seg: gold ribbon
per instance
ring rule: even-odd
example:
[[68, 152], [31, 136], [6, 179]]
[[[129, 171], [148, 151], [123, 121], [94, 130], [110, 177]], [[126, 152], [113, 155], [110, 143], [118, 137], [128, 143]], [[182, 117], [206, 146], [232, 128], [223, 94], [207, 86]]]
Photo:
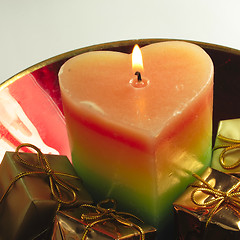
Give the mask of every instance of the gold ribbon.
[[[117, 212], [116, 209], [116, 201], [112, 199], [107, 199], [100, 202], [95, 206], [87, 204], [83, 204], [80, 206], [90, 208], [95, 210], [96, 211], [92, 213], [82, 214], [81, 219], [89, 221], [93, 221], [87, 225], [81, 239], [84, 240], [86, 239], [88, 233], [94, 225], [103, 222], [115, 219], [118, 222], [126, 226], [134, 228], [138, 230], [140, 234], [140, 240], [145, 240], [145, 237], [143, 229], [141, 227], [127, 219], [124, 217], [131, 217], [136, 219], [142, 222], [141, 220], [134, 215], [133, 215], [129, 213], [121, 212]], [[104, 208], [103, 204], [104, 205], [109, 203], [113, 205], [112, 206], [111, 208]]]
[[[213, 207], [213, 209], [211, 210], [205, 225], [207, 227], [212, 218], [217, 212], [221, 206], [221, 205], [226, 204], [231, 206], [234, 212], [235, 211], [239, 216], [239, 212], [238, 209], [240, 209], [240, 198], [239, 200], [240, 194], [239, 189], [240, 185], [240, 181], [236, 184], [231, 187], [227, 192], [222, 191], [214, 188], [207, 182], [199, 176], [197, 174], [193, 174], [194, 177], [199, 180], [202, 184], [191, 184], [190, 186], [197, 188], [193, 190], [191, 194], [191, 200], [197, 205], [203, 207]], [[201, 192], [210, 196], [211, 196], [215, 197], [213, 198], [215, 199], [207, 200], [207, 202], [202, 203], [197, 201], [195, 197], [196, 192]]]
[[221, 135], [218, 135], [217, 138], [222, 141], [227, 143], [228, 144], [223, 144], [215, 147], [214, 146], [213, 151], [217, 149], [224, 148], [219, 157], [219, 161], [221, 165], [224, 169], [233, 169], [238, 167], [239, 165], [240, 167], [240, 157], [234, 164], [230, 165], [226, 165], [224, 158], [224, 156], [227, 152], [231, 150], [240, 148], [240, 140], [237, 140], [225, 137]]
[[[51, 192], [55, 200], [59, 203], [58, 208], [59, 209], [62, 203], [63, 204], [70, 205], [74, 203], [77, 199], [75, 191], [79, 191], [79, 188], [76, 187], [65, 181], [58, 176], [63, 176], [71, 178], [80, 179], [79, 177], [65, 173], [57, 172], [53, 171], [46, 157], [40, 150], [40, 149], [35, 146], [31, 144], [25, 143], [19, 145], [16, 149], [15, 153], [18, 161], [29, 168], [30, 168], [34, 171], [29, 171], [23, 172], [17, 175], [12, 181], [0, 200], [0, 204], [12, 188], [16, 181], [25, 176], [38, 175], [45, 175], [47, 176], [49, 180], [49, 184]], [[37, 153], [37, 159], [36, 163], [32, 163], [25, 160], [20, 156], [19, 151], [22, 147], [26, 147], [34, 149]], [[64, 200], [62, 194], [63, 196], [63, 190], [71, 194], [70, 200]]]

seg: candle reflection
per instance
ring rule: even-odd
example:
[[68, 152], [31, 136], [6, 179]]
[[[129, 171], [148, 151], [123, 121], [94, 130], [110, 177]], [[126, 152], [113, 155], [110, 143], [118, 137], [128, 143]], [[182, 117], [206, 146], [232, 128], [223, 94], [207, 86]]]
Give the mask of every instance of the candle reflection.
[[2, 159], [6, 151], [14, 151], [17, 145], [24, 142], [29, 142], [39, 147], [43, 153], [60, 154], [56, 150], [48, 146], [44, 143], [35, 127], [26, 115], [22, 108], [16, 100], [11, 95], [8, 88], [4, 88], [0, 93], [0, 118], [1, 128], [0, 147], [1, 145], [0, 159]]

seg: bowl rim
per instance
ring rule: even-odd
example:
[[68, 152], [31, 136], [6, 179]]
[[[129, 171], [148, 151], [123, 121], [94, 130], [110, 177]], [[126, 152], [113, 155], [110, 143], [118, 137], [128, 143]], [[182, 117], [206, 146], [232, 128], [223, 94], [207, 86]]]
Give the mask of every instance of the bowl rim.
[[216, 44], [198, 41], [190, 40], [179, 39], [157, 38], [150, 38], [148, 39], [138, 39], [124, 40], [97, 44], [72, 50], [55, 56], [42, 61], [27, 68], [23, 70], [4, 81], [0, 84], [0, 90], [4, 89], [5, 88], [19, 79], [28, 74], [34, 72], [34, 71], [46, 66], [62, 60], [70, 58], [83, 53], [91, 51], [104, 50], [111, 48], [123, 47], [136, 44], [141, 45], [146, 45], [159, 42], [170, 41], [183, 41], [195, 44], [206, 49], [209, 49], [221, 51], [227, 53], [235, 54], [240, 56], [240, 50]]

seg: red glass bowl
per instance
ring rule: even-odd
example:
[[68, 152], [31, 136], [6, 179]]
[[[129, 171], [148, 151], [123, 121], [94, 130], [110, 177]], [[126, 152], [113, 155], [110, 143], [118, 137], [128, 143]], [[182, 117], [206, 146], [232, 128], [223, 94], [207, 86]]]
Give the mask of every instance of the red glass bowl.
[[[17, 74], [0, 85], [0, 131], [1, 137], [0, 141], [1, 153], [0, 160], [6, 151], [14, 151], [17, 145], [23, 142], [29, 142], [36, 145], [45, 153], [57, 153], [68, 156], [71, 159], [63, 112], [58, 80], [58, 72], [62, 64], [70, 58], [76, 55], [90, 51], [107, 50], [117, 51], [127, 53], [131, 53], [134, 45], [138, 43], [140, 47], [152, 43], [164, 41], [168, 41], [171, 39], [145, 39], [141, 40], [134, 40], [122, 41], [97, 45], [79, 49], [62, 54], [37, 64]], [[225, 47], [206, 43], [189, 41], [200, 46], [209, 54], [213, 61], [215, 69], [214, 86], [213, 137], [214, 141], [219, 120], [235, 118], [239, 118], [239, 113], [237, 103], [240, 103], [240, 51]]]

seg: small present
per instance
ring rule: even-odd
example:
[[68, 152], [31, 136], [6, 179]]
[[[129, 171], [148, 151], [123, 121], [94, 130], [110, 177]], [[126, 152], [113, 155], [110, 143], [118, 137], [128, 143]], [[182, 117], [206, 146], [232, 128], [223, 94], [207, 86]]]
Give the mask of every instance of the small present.
[[190, 185], [186, 190], [174, 203], [175, 216], [178, 239], [185, 240], [216, 239], [220, 240], [233, 239], [240, 239], [240, 194], [239, 190], [240, 186], [240, 180], [233, 176], [208, 167], [205, 172], [201, 176], [195, 175], [197, 181]]
[[[111, 199], [98, 204], [96, 207], [92, 205], [82, 205], [81, 207], [69, 210], [59, 211], [56, 216], [52, 238], [52, 240], [65, 240], [70, 239], [81, 240], [94, 239], [98, 240], [121, 239], [138, 239], [142, 240], [147, 239], [151, 240], [155, 238], [156, 230], [155, 228], [143, 223], [143, 222], [133, 215], [128, 213], [120, 212], [115, 211], [115, 201]], [[109, 203], [113, 204], [113, 207], [105, 208], [101, 205], [105, 203]]]
[[[92, 199], [83, 187], [80, 179], [78, 178], [74, 169], [66, 156], [54, 155], [47, 154], [47, 155], [42, 154], [40, 150], [31, 144], [24, 144], [19, 146], [15, 152], [6, 152], [0, 167], [0, 239], [16, 240], [21, 239], [32, 239], [36, 238], [53, 224], [56, 211], [61, 207], [77, 205], [85, 203], [92, 203]], [[36, 153], [25, 153], [19, 152], [20, 148], [28, 146], [38, 152]]]
[[224, 120], [219, 122], [219, 124], [212, 156], [212, 162], [211, 167], [220, 171], [226, 172], [230, 174], [233, 174], [237, 176], [240, 176], [240, 119], [232, 119], [228, 120]]

